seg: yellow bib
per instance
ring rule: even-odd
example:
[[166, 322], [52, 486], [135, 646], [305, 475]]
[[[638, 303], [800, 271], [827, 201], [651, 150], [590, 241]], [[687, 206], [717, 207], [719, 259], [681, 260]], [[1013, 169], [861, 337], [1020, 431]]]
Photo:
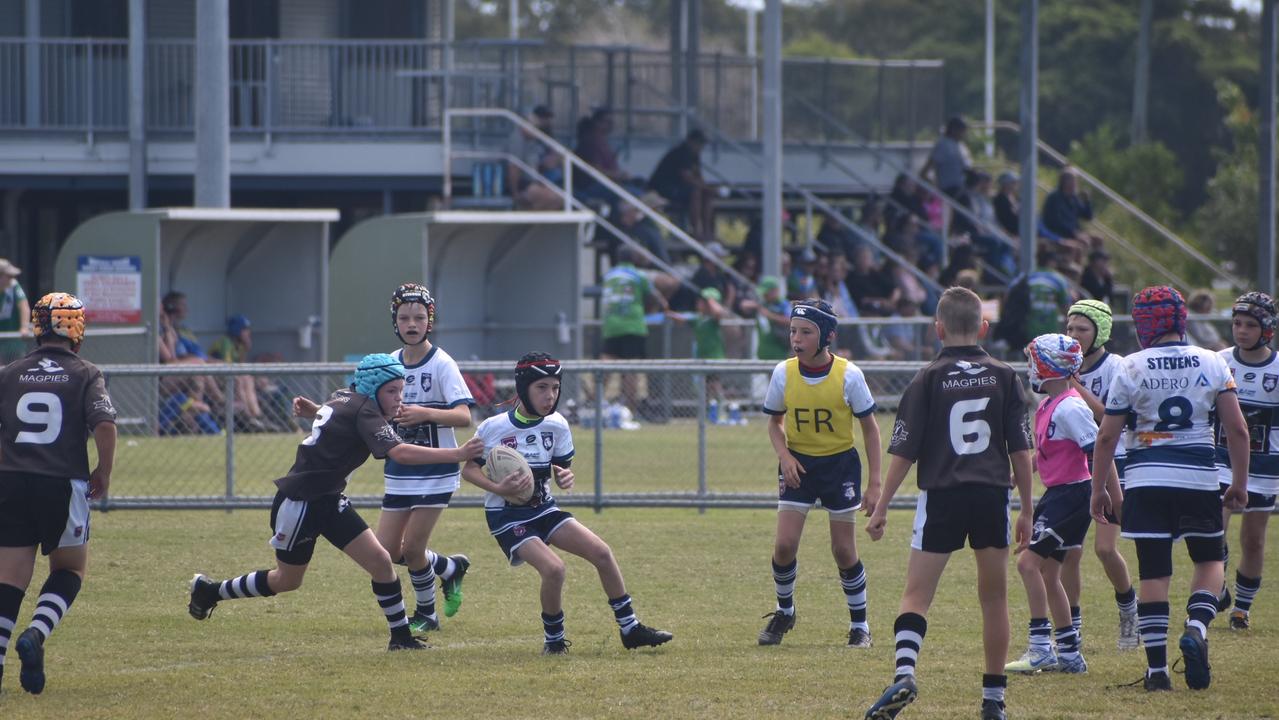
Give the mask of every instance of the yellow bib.
[[785, 409], [785, 429], [788, 448], [807, 455], [828, 456], [843, 452], [853, 447], [852, 411], [844, 396], [844, 381], [848, 360], [836, 356], [828, 375], [817, 384], [810, 384], [802, 377], [797, 357], [786, 360], [786, 381], [784, 395]]

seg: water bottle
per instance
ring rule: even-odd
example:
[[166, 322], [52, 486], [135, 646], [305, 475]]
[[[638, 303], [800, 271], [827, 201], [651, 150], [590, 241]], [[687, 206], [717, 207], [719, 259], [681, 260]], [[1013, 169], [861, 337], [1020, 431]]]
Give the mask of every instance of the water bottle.
[[741, 425], [745, 424], [742, 414], [740, 404], [735, 402], [729, 404], [729, 424], [734, 425]]
[[707, 419], [712, 424], [718, 424], [719, 420], [719, 405], [717, 400], [713, 399], [708, 403]]
[[571, 328], [568, 322], [566, 312], [559, 312], [557, 315], [557, 336], [558, 342], [562, 345], [567, 345], [571, 340]]

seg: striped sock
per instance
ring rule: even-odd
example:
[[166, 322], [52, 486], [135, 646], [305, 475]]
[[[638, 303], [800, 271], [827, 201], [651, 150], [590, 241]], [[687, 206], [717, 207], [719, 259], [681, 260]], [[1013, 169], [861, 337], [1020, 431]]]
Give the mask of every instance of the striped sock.
[[623, 594], [621, 597], [609, 599], [609, 604], [615, 616], [616, 621], [621, 631], [624, 635], [630, 632], [639, 622], [633, 610], [631, 597], [627, 594]]
[[1138, 625], [1141, 642], [1144, 646], [1148, 664], [1148, 674], [1168, 672], [1166, 651], [1169, 619], [1169, 602], [1142, 602], [1138, 604]]
[[788, 565], [780, 565], [775, 562], [772, 563], [773, 578], [775, 583], [778, 610], [788, 615], [794, 613], [793, 595], [797, 573], [797, 558]]
[[1261, 577], [1251, 578], [1245, 576], [1237, 571], [1236, 576], [1235, 607], [1244, 612], [1250, 612], [1250, 608], [1261, 585]]
[[82, 585], [82, 580], [79, 575], [69, 570], [56, 570], [49, 575], [41, 589], [36, 608], [29, 627], [35, 629], [45, 641], [57, 627], [75, 599]]
[[859, 561], [849, 568], [839, 570], [841, 585], [845, 596], [850, 615], [850, 627], [863, 629], [869, 633], [869, 626], [867, 622], [867, 581], [863, 563]]
[[1051, 648], [1052, 627], [1048, 618], [1031, 618], [1029, 625], [1028, 646], [1043, 652], [1048, 652]]
[[407, 621], [405, 607], [402, 595], [400, 582], [398, 578], [393, 581], [383, 583], [375, 581], [371, 583], [373, 592], [385, 616], [391, 632], [395, 634], [398, 629], [403, 628], [407, 631]]
[[1207, 636], [1207, 628], [1217, 614], [1217, 602], [1214, 593], [1200, 590], [1195, 592], [1188, 598], [1186, 608], [1188, 617], [1187, 626], [1196, 628], [1205, 640]]
[[428, 563], [426, 567], [420, 570], [410, 570], [409, 574], [417, 603], [416, 614], [425, 615], [434, 619], [436, 614], [436, 597], [435, 593], [436, 575], [432, 566]]
[[428, 549], [427, 554], [428, 565], [432, 567], [436, 575], [442, 580], [451, 578], [456, 568], [456, 563], [450, 557], [440, 555]]
[[1137, 602], [1135, 590], [1131, 586], [1125, 593], [1115, 593], [1115, 599], [1118, 609], [1123, 613], [1132, 613], [1137, 611]]
[[2, 674], [7, 650], [16, 622], [24, 596], [24, 591], [14, 586], [0, 583], [0, 674]]
[[927, 619], [917, 613], [903, 613], [897, 617], [894, 624], [895, 642], [895, 682], [915, 675], [915, 669], [918, 657], [927, 628]]
[[270, 597], [276, 594], [269, 586], [268, 579], [269, 570], [259, 570], [226, 580], [220, 583], [218, 588], [219, 600], [237, 599], [251, 597]]
[[983, 700], [992, 700], [1001, 703], [1005, 703], [1005, 692], [1007, 684], [1007, 676], [1002, 674], [983, 674], [983, 690], [982, 694]]
[[1079, 642], [1078, 635], [1073, 626], [1069, 626], [1064, 628], [1060, 628], [1055, 631], [1055, 636], [1058, 655], [1066, 659], [1072, 659], [1079, 654]]
[[1078, 606], [1071, 606], [1070, 609], [1072, 626], [1078, 636], [1082, 636], [1082, 609]]
[[544, 637], [546, 643], [563, 641], [565, 637], [564, 625], [565, 617], [564, 612], [561, 611], [553, 615], [543, 612], [541, 616], [544, 629]]

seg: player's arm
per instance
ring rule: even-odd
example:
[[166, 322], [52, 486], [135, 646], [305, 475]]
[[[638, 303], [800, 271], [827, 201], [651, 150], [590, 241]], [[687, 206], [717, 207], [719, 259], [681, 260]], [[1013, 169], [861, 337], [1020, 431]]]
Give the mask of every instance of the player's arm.
[[[1091, 513], [1095, 521], [1101, 524], [1106, 524], [1105, 515], [1114, 511], [1115, 504], [1109, 492], [1107, 481], [1114, 467], [1114, 453], [1127, 419], [1126, 409], [1123, 414], [1107, 414], [1101, 422], [1093, 452], [1093, 467]], [[1110, 468], [1110, 472], [1097, 472], [1096, 468]]]
[[[482, 490], [508, 498], [514, 498], [520, 496], [532, 482], [531, 475], [519, 472], [512, 473], [498, 483], [489, 479], [487, 474], [479, 464], [472, 458], [466, 462], [462, 470], [462, 477], [469, 482]], [[481, 452], [483, 446], [481, 441]]]
[[1078, 376], [1071, 376], [1069, 380], [1069, 385], [1075, 389], [1086, 404], [1093, 415], [1094, 420], [1098, 423], [1102, 421], [1105, 409], [1103, 403], [1085, 386], [1079, 381]]
[[1018, 450], [1010, 454], [1014, 485], [1018, 493], [1020, 504], [1020, 510], [1016, 521], [1014, 539], [1017, 544], [1019, 551], [1028, 546], [1031, 534], [1033, 511], [1032, 485], [1033, 481], [1032, 460], [1033, 450]]
[[398, 443], [386, 453], [386, 457], [398, 463], [408, 465], [416, 465], [463, 462], [479, 456], [483, 452], [484, 446], [479, 437], [475, 436], [463, 445], [457, 448], [435, 448], [418, 446], [407, 443]]
[[108, 491], [113, 467], [115, 450], [117, 441], [117, 429], [114, 422], [104, 421], [98, 423], [93, 430], [93, 435], [98, 457], [97, 465], [91, 473], [89, 480], [89, 498], [103, 498]]
[[905, 457], [897, 455], [892, 455], [883, 484], [883, 488], [876, 507], [867, 524], [866, 530], [874, 542], [882, 538], [886, 525], [886, 513], [892, 499], [904, 480], [914, 461]]
[[1217, 415], [1228, 444], [1227, 448], [1231, 465], [1232, 482], [1222, 500], [1232, 510], [1242, 509], [1247, 500], [1247, 492], [1246, 488], [1250, 458], [1250, 435], [1235, 392], [1228, 390], [1218, 394], [1215, 402]]
[[436, 408], [414, 405], [402, 405], [400, 411], [395, 420], [399, 425], [414, 426], [430, 422], [439, 426], [456, 427], [468, 427], [472, 421], [470, 406], [465, 402], [450, 408]]
[[769, 438], [779, 462], [783, 481], [788, 487], [797, 488], [800, 484], [800, 475], [806, 472], [787, 447], [784, 423], [784, 415], [770, 415], [768, 425]]
[[293, 398], [292, 404], [293, 414], [297, 417], [307, 419], [314, 419], [322, 405], [302, 396], [297, 396]]
[[881, 491], [881, 442], [879, 428], [874, 412], [859, 418], [862, 430], [868, 469], [866, 490], [863, 494], [862, 502], [866, 517], [872, 515], [879, 502]]

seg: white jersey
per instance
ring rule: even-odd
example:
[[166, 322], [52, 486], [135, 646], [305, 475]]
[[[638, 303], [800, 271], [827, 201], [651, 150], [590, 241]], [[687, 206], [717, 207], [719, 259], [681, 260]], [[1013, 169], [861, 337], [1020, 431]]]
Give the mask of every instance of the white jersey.
[[[422, 362], [412, 366], [406, 365], [402, 401], [405, 406], [413, 405], [446, 410], [461, 405], [474, 405], [474, 401], [454, 360], [438, 346], [433, 346]], [[388, 459], [384, 465], [385, 493], [393, 495], [429, 495], [455, 492], [459, 486], [460, 471], [457, 463], [441, 463], [421, 465], [405, 465]], [[458, 448], [454, 427], [425, 423], [410, 427], [396, 426], [397, 432], [405, 442], [419, 446], [441, 448]], [[391, 353], [394, 358], [403, 362], [403, 349]]]
[[[1124, 357], [1107, 351], [1101, 358], [1099, 362], [1087, 371], [1079, 373], [1079, 379], [1082, 385], [1092, 393], [1104, 406], [1107, 400], [1108, 394], [1113, 382], [1114, 375]], [[1115, 460], [1123, 460], [1126, 456], [1127, 431], [1125, 428], [1114, 454]]]
[[[1250, 434], [1250, 456], [1247, 489], [1252, 492], [1268, 495], [1279, 494], [1279, 354], [1272, 351], [1269, 360], [1256, 364], [1248, 364], [1237, 356], [1237, 348], [1229, 348], [1220, 352], [1235, 380], [1240, 405]], [[1217, 428], [1217, 464], [1220, 482], [1227, 485], [1231, 482], [1230, 464], [1224, 434]]]
[[[517, 419], [513, 410], [487, 419], [478, 426], [476, 434], [484, 443], [484, 454], [475, 461], [481, 465], [491, 449], [498, 445], [504, 445], [520, 452], [528, 463], [534, 475], [534, 503], [539, 507], [545, 506], [548, 512], [556, 509], [554, 498], [551, 493], [552, 464], [566, 468], [575, 455], [570, 426], [566, 419], [557, 412], [527, 424]], [[485, 493], [485, 505], [487, 512], [499, 512], [506, 507], [505, 498], [493, 493]]]
[[1225, 361], [1213, 351], [1177, 342], [1155, 346], [1125, 357], [1113, 376], [1106, 404], [1106, 415], [1129, 415], [1125, 483], [1127, 488], [1154, 486], [1216, 491], [1218, 487], [1213, 432], [1216, 399], [1221, 392], [1234, 391], [1235, 385]]

